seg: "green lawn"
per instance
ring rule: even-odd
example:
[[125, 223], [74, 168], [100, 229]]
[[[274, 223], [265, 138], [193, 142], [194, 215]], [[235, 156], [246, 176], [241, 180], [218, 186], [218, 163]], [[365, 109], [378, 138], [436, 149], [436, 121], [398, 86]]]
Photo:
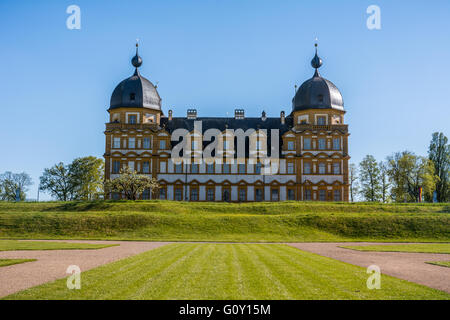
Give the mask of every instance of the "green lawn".
[[65, 278], [11, 295], [5, 299], [450, 299], [450, 294], [406, 281], [382, 275], [380, 290], [369, 290], [366, 286], [368, 275], [365, 269], [280, 244], [183, 244], [172, 244], [81, 273], [81, 290], [67, 290]]
[[0, 267], [2, 267], [17, 264], [34, 261], [36, 261], [36, 259], [0, 259]]
[[97, 249], [109, 247], [117, 245], [115, 244], [97, 244], [79, 243], [57, 242], [30, 241], [4, 240], [0, 240], [0, 251], [28, 250], [59, 250], [82, 249]]
[[0, 238], [7, 239], [101, 239], [124, 240], [177, 241], [275, 242], [332, 241], [381, 241], [416, 242], [450, 242], [450, 206], [446, 204], [404, 204], [305, 202], [290, 201], [275, 203], [234, 203], [155, 201], [97, 201], [93, 202], [66, 202], [22, 203], [0, 202]]
[[440, 262], [426, 262], [433, 265], [436, 265], [446, 267], [450, 267], [450, 261], [444, 261]]
[[428, 253], [433, 253], [450, 254], [450, 243], [434, 243], [432, 244], [429, 243], [425, 244], [410, 244], [388, 245], [380, 245], [358, 246], [342, 246], [342, 248], [346, 248], [361, 251], [367, 251], [390, 252], [405, 252]]

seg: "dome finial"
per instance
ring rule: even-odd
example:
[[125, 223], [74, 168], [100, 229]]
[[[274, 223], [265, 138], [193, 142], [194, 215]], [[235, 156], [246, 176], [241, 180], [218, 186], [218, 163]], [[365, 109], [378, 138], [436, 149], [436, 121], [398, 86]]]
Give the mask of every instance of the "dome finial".
[[136, 69], [142, 65], [142, 58], [139, 56], [138, 52], [139, 42], [138, 44], [139, 40], [140, 39], [136, 39], [136, 55], [131, 59], [132, 64]]
[[320, 76], [317, 69], [321, 67], [323, 63], [321, 58], [318, 55], [318, 40], [316, 37], [315, 41], [315, 45], [314, 43], [315, 49], [315, 55], [312, 60], [311, 63], [312, 67], [316, 69], [315, 72], [314, 76]]

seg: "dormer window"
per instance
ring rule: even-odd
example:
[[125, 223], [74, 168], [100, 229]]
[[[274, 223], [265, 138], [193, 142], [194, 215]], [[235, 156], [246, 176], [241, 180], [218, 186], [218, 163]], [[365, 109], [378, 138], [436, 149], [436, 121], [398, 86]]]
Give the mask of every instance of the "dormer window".
[[128, 123], [131, 124], [136, 124], [137, 122], [137, 115], [129, 115], [128, 119]]
[[130, 99], [131, 101], [135, 101], [135, 93], [130, 93]]
[[322, 94], [319, 94], [318, 97], [318, 101], [321, 103], [323, 103], [324, 97]]

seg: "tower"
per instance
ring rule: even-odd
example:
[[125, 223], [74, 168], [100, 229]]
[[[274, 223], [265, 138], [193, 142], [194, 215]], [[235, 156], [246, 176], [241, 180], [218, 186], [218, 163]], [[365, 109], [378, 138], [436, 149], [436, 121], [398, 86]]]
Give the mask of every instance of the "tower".
[[315, 70], [313, 77], [304, 82], [297, 91], [292, 101], [293, 130], [296, 134], [297, 158], [297, 183], [299, 187], [299, 200], [344, 201], [348, 201], [348, 162], [349, 158], [348, 151], [348, 127], [344, 122], [344, 103], [341, 93], [333, 83], [320, 75], [319, 70], [323, 63], [322, 59], [318, 55], [316, 42], [315, 47], [315, 54], [310, 64]]
[[136, 53], [131, 62], [135, 69], [134, 74], [130, 77], [120, 82], [113, 91], [110, 101], [110, 105], [108, 109], [109, 117], [109, 121], [106, 125], [105, 135], [106, 143], [104, 158], [105, 158], [105, 178], [108, 179], [112, 178], [119, 173], [121, 168], [127, 167], [138, 172], [156, 176], [156, 171], [151, 167], [156, 164], [152, 160], [154, 154], [157, 150], [159, 145], [156, 140], [157, 132], [161, 129], [160, 125], [163, 114], [161, 107], [161, 99], [155, 85], [140, 74], [139, 69], [143, 62], [138, 51], [138, 44], [136, 44]]

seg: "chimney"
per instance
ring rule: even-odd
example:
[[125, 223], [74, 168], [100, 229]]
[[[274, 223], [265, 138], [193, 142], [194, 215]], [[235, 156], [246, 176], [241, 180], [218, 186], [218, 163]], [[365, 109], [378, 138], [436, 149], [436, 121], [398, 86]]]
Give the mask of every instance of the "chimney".
[[195, 109], [188, 109], [187, 112], [187, 119], [191, 119], [195, 120], [197, 117], [197, 110]]
[[172, 121], [172, 110], [169, 110], [168, 113], [168, 120], [171, 121]]
[[285, 112], [283, 111], [282, 110], [280, 114], [281, 124], [283, 124], [284, 126], [285, 122]]
[[244, 109], [235, 109], [235, 119], [244, 119], [245, 117]]
[[265, 121], [267, 119], [266, 112], [264, 111], [262, 111], [262, 116], [261, 117], [262, 121]]

